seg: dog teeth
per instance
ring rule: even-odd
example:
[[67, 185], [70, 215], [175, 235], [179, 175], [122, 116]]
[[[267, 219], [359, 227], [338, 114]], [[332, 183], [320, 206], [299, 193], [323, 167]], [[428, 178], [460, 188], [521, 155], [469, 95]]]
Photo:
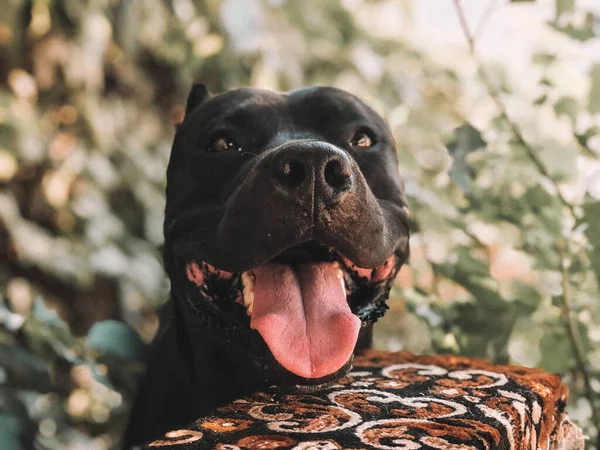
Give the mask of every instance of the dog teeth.
[[246, 308], [248, 316], [251, 316], [253, 311], [254, 293], [255, 279], [255, 275], [250, 272], [245, 272], [242, 274], [243, 294], [243, 303]]
[[335, 261], [333, 264], [336, 269], [336, 276], [340, 281], [342, 288], [345, 293], [346, 289], [345, 286], [344, 273], [340, 266], [339, 262]]

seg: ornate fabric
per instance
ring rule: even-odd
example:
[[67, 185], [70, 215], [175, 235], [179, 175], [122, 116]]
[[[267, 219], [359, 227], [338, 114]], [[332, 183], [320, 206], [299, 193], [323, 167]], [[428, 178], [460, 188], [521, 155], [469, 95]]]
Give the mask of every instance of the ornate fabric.
[[210, 416], [198, 419], [190, 428], [171, 431], [162, 439], [152, 442], [148, 448], [239, 450], [260, 449], [332, 450], [337, 449], [400, 449], [409, 450], [432, 449], [467, 450], [583, 449], [583, 439], [579, 429], [569, 422], [564, 412], [568, 391], [557, 376], [530, 368], [494, 365], [486, 361], [450, 356], [417, 356], [404, 352], [367, 351], [356, 356], [353, 370], [336, 384], [312, 393], [288, 393], [277, 390], [256, 393], [218, 409]]

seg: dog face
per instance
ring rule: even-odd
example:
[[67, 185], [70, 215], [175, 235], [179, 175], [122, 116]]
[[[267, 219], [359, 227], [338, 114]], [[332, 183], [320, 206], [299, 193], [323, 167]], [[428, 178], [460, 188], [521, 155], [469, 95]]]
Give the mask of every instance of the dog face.
[[375, 322], [384, 312], [392, 280], [408, 255], [408, 218], [403, 185], [398, 170], [393, 137], [384, 120], [356, 97], [335, 88], [315, 87], [285, 93], [245, 88], [211, 96], [203, 85], [195, 85], [187, 101], [185, 119], [176, 132], [167, 175], [167, 202], [165, 224], [165, 264], [171, 281], [174, 300], [188, 329], [198, 326], [211, 327], [220, 341], [233, 348], [242, 348], [265, 378], [274, 383], [317, 384], [341, 374], [349, 367], [361, 326]]

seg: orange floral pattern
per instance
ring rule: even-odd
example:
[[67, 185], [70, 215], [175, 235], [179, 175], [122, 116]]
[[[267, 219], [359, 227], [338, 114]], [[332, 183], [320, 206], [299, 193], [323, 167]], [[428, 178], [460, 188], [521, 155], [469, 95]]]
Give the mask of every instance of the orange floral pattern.
[[486, 361], [449, 356], [417, 356], [404, 352], [396, 353], [369, 351], [356, 356], [354, 369], [335, 384], [315, 393], [307, 394], [282, 393], [275, 389], [255, 394], [219, 408], [209, 417], [200, 419], [188, 430], [179, 430], [168, 433], [165, 438], [149, 444], [152, 448], [240, 450], [280, 449], [285, 450], [385, 449], [424, 450], [436, 449], [453, 450], [540, 450], [552, 448], [583, 449], [583, 440], [578, 440], [570, 447], [552, 447], [567, 434], [565, 427], [577, 428], [565, 420], [564, 408], [568, 392], [558, 377], [536, 369], [494, 365]]

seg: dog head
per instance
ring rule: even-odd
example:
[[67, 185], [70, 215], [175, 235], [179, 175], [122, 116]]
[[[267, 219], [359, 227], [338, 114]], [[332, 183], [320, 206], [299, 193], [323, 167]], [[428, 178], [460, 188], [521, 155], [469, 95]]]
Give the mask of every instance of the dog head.
[[384, 314], [391, 282], [408, 255], [408, 218], [403, 183], [398, 172], [394, 140], [384, 119], [357, 98], [336, 88], [312, 87], [286, 93], [244, 88], [212, 96], [200, 83], [193, 88], [186, 104], [186, 116], [176, 132], [167, 175], [167, 200], [165, 224], [165, 264], [171, 280], [173, 296], [188, 329], [198, 326], [210, 327], [227, 346], [242, 348], [265, 378], [275, 383], [317, 384], [347, 371], [362, 325], [371, 324]]

